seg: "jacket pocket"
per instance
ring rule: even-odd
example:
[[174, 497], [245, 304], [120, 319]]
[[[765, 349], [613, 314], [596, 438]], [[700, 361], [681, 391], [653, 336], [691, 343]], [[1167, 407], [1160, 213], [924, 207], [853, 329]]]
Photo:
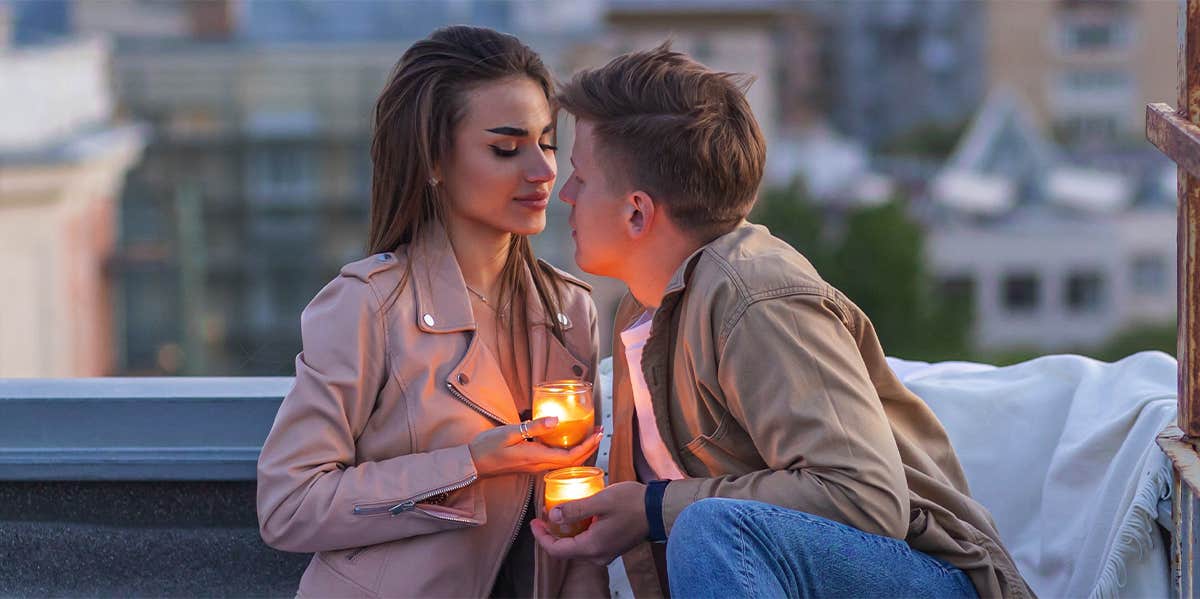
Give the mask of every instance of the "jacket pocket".
[[738, 458], [721, 445], [728, 431], [728, 423], [731, 418], [727, 412], [711, 434], [702, 434], [694, 438], [685, 445], [680, 452], [680, 457], [686, 472], [694, 476], [698, 476], [716, 472], [729, 473], [742, 471], [745, 467]]
[[317, 553], [301, 580], [298, 594], [315, 597], [378, 597], [379, 582], [383, 572], [383, 566], [391, 543], [382, 544], [349, 549]]

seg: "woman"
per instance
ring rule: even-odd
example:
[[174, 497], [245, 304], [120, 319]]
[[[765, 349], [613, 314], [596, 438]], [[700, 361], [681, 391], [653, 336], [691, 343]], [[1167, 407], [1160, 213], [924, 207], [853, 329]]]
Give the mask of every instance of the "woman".
[[413, 45], [400, 60], [375, 109], [370, 247], [373, 256], [349, 265], [315, 297], [302, 316], [303, 351], [298, 357], [296, 383], [284, 400], [261, 454], [258, 467], [258, 511], [262, 536], [270, 546], [289, 551], [316, 553], [300, 583], [299, 596], [490, 596], [608, 595], [604, 568], [550, 559], [531, 540], [528, 523], [540, 508], [541, 472], [586, 461], [599, 445], [599, 431], [571, 451], [525, 442], [554, 429], [555, 420], [528, 421], [532, 384], [571, 377], [594, 381], [597, 356], [596, 313], [585, 284], [534, 259], [527, 236], [541, 232], [556, 172], [550, 75], [536, 54], [513, 37], [478, 28], [450, 26]]

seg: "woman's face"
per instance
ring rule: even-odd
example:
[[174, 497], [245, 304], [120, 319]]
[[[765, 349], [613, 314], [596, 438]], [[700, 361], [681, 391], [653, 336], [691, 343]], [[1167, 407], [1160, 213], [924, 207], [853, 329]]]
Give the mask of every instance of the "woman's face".
[[514, 77], [481, 84], [468, 91], [465, 98], [465, 113], [453, 132], [453, 148], [440, 170], [444, 195], [449, 203], [449, 218], [456, 229], [481, 232], [488, 231], [526, 235], [541, 233], [546, 223], [546, 211], [556, 175], [555, 149], [552, 145], [554, 123], [549, 104], [540, 85], [526, 77]]

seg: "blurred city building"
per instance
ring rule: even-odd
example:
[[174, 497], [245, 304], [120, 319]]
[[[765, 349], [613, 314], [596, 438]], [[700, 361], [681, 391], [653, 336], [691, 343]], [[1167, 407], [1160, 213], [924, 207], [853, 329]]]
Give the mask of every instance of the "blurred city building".
[[989, 89], [1004, 88], [1012, 90], [1029, 103], [1035, 122], [1065, 143], [1103, 145], [1120, 141], [1144, 144], [1145, 104], [1174, 99], [1177, 79], [1175, 56], [1177, 49], [1177, 3], [1149, 0], [1019, 2], [988, 0], [986, 4], [987, 39], [986, 68]]
[[123, 124], [114, 117], [114, 100], [109, 72], [110, 46], [100, 40], [35, 33], [52, 31], [64, 35], [52, 10], [41, 13], [36, 28], [27, 28], [24, 13], [18, 14], [12, 5], [0, 3], [0, 178], [0, 278], [10, 290], [0, 298], [0, 377], [66, 377], [107, 375], [113, 370], [120, 341], [120, 322], [114, 322], [113, 302], [116, 292], [108, 275], [117, 237], [118, 204], [128, 169], [140, 160], [145, 134], [137, 125]]
[[1150, 148], [1118, 151], [1068, 152], [1057, 147], [1037, 124], [1031, 110], [1014, 94], [998, 91], [992, 94], [931, 186], [924, 212], [928, 232], [927, 257], [944, 294], [966, 297], [975, 310], [974, 341], [977, 349], [994, 350], [1022, 347], [1045, 351], [1097, 346], [1130, 326], [1171, 323], [1175, 315], [1175, 249], [1176, 196], [1173, 166]]
[[[666, 41], [713, 68], [753, 75], [748, 97], [769, 142], [766, 187], [802, 182], [809, 196], [834, 212], [910, 196], [931, 233], [927, 254], [948, 290], [973, 289], [979, 346], [1072, 344], [1102, 337], [1128, 323], [1165, 314], [1157, 298], [1172, 301], [1173, 276], [1150, 273], [1172, 255], [1149, 255], [1170, 244], [1157, 219], [1171, 207], [1151, 199], [1171, 174], [1140, 139], [1144, 102], [1173, 98], [1175, 70], [1158, 58], [1175, 51], [1175, 4], [1151, 0], [1022, 2], [935, 0], [788, 1], [633, 0], [421, 0], [391, 1], [272, 0], [0, 0], [19, 14], [10, 36], [18, 46], [106, 36], [112, 51], [96, 67], [112, 77], [108, 111], [151, 126], [144, 158], [109, 196], [121, 199], [115, 253], [97, 284], [112, 288], [108, 352], [101, 371], [128, 374], [290, 374], [299, 347], [299, 312], [340, 265], [364, 255], [371, 169], [368, 154], [372, 103], [407, 45], [446, 23], [474, 23], [517, 34], [539, 52], [560, 79], [624, 52]], [[1063, 259], [1101, 234], [1157, 240], [1104, 245], [1103, 282], [1067, 283], [1074, 265], [1039, 272], [1039, 305], [1055, 308], [1036, 319], [1009, 313], [994, 289], [1004, 286], [1004, 252], [1019, 257], [1029, 247]], [[574, 268], [564, 204], [554, 202], [546, 232], [533, 240], [540, 255], [565, 268]], [[623, 288], [619, 283], [590, 277], [600, 309], [603, 348], [611, 335], [611, 310]], [[1062, 313], [1071, 287], [1084, 296], [1104, 297], [1083, 328]], [[559, 131], [560, 173], [569, 171], [570, 126]], [[954, 143], [990, 89], [993, 100], [975, 119], [971, 134]], [[5, 169], [31, 150], [6, 151]], [[0, 131], [3, 136], [21, 135], [22, 122]], [[68, 108], [87, 113], [92, 97]], [[983, 151], [981, 145], [1024, 149]]]
[[[216, 1], [157, 3], [119, 0], [101, 3], [73, 2], [75, 29], [112, 35], [117, 42], [113, 66], [122, 109], [153, 125], [155, 133], [144, 160], [133, 173], [124, 200], [123, 258], [119, 275], [125, 294], [121, 310], [126, 340], [120, 371], [127, 373], [288, 374], [299, 346], [299, 314], [303, 307], [340, 266], [364, 255], [371, 169], [368, 154], [373, 103], [396, 62], [410, 43], [447, 23], [466, 22], [511, 31], [534, 25], [555, 33], [537, 37], [547, 59], [568, 53], [548, 52], [592, 25], [587, 19], [552, 2], [509, 3], [486, 0], [449, 2], [256, 2]], [[549, 257], [560, 265], [571, 256], [561, 251]]]
[[836, 129], [874, 150], [894, 138], [924, 127], [957, 125], [969, 118], [981, 101], [986, 85], [985, 76], [987, 27], [982, 3], [957, 0], [855, 0], [799, 3], [824, 23], [822, 72], [819, 86], [825, 89], [824, 104]]

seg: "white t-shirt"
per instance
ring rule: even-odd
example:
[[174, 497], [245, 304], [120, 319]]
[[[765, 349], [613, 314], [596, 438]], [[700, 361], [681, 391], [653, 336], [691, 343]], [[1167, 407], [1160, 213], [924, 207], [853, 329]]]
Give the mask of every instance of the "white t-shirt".
[[656, 479], [682, 479], [686, 477], [672, 458], [661, 437], [656, 423], [649, 390], [641, 366], [643, 349], [650, 334], [654, 310], [648, 310], [632, 325], [621, 333], [634, 400], [638, 429], [638, 445], [634, 451], [634, 459], [638, 477], [643, 482]]

